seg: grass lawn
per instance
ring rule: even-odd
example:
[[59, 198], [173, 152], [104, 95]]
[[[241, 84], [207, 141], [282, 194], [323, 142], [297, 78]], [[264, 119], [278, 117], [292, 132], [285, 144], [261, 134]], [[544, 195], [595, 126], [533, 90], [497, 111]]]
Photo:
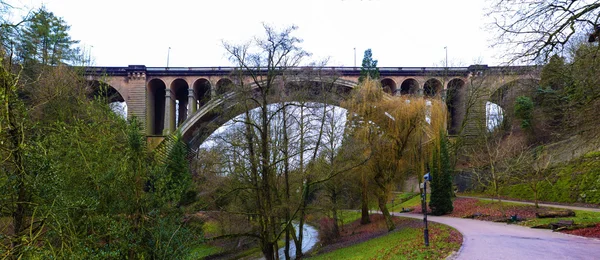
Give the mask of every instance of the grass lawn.
[[[390, 212], [398, 212], [402, 210], [402, 207], [409, 208], [415, 205], [420, 205], [421, 199], [420, 193], [408, 192], [396, 192], [391, 200], [390, 199], [386, 205]], [[369, 205], [369, 209], [372, 211], [379, 211], [380, 209], [377, 203], [372, 201]], [[429, 200], [429, 194], [428, 196], [428, 202]]]
[[[417, 193], [400, 193], [395, 200], [395, 202], [392, 208], [392, 203], [388, 203], [389, 210], [393, 212], [400, 212], [403, 208], [407, 209], [410, 208], [421, 207], [421, 195]], [[430, 198], [430, 197], [429, 193], [427, 197], [427, 202], [429, 202]], [[397, 201], [402, 201], [402, 203], [400, 203], [396, 202]]]
[[222, 248], [205, 244], [203, 244], [193, 249], [190, 253], [190, 254], [185, 258], [190, 260], [195, 259], [202, 259], [205, 257], [216, 254], [222, 252]]
[[350, 223], [351, 223], [361, 218], [361, 212], [356, 210], [340, 210], [338, 213], [338, 218], [344, 225]]
[[[525, 226], [530, 226], [528, 227], [557, 222], [561, 220], [572, 220], [576, 224], [600, 224], [600, 212], [595, 212], [575, 210], [573, 211], [576, 213], [575, 217], [569, 217], [549, 218], [545, 218], [541, 219], [537, 218], [532, 219], [519, 223]], [[555, 210], [560, 210], [559, 208]]]
[[426, 248], [423, 244], [423, 231], [419, 220], [402, 220], [412, 224], [404, 226], [393, 232], [364, 242], [332, 251], [321, 255], [317, 255], [314, 259], [442, 259], [448, 256], [450, 253], [459, 249], [462, 242], [462, 236], [455, 230], [447, 226], [435, 223], [430, 223], [430, 246]]

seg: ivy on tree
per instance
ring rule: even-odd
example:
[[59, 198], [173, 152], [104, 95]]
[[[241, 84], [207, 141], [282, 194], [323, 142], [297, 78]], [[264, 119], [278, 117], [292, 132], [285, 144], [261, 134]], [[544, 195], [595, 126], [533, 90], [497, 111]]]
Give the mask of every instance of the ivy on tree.
[[364, 57], [362, 63], [361, 71], [359, 79], [359, 83], [361, 83], [368, 77], [372, 79], [378, 79], [380, 76], [379, 70], [377, 67], [377, 60], [373, 60], [372, 56], [372, 52], [371, 49], [367, 49], [364, 53]]

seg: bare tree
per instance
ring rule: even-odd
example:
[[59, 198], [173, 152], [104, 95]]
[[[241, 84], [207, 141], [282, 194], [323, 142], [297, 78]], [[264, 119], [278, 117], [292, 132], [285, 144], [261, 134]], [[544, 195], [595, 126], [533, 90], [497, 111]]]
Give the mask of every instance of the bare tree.
[[546, 182], [550, 185], [552, 185], [550, 179], [553, 175], [551, 171], [548, 171], [549, 164], [552, 160], [552, 155], [544, 155], [539, 152], [539, 150], [537, 154], [534, 154], [535, 151], [525, 155], [523, 162], [523, 171], [520, 173], [514, 174], [513, 179], [513, 183], [524, 183], [530, 188], [533, 193], [534, 197], [534, 201], [536, 208], [539, 208], [538, 202], [539, 198], [539, 194], [542, 188], [542, 183]]
[[526, 172], [531, 164], [530, 147], [526, 145], [525, 138], [511, 131], [502, 131], [501, 129], [491, 130], [486, 125], [480, 127], [479, 139], [476, 145], [471, 146], [470, 162], [471, 166], [473, 180], [481, 187], [492, 192], [493, 197], [500, 201], [500, 196], [502, 189], [518, 176]]
[[[346, 93], [337, 81], [339, 76], [321, 69], [325, 62], [298, 67], [309, 54], [297, 46], [302, 41], [292, 36], [295, 26], [280, 31], [264, 24], [266, 38], [256, 38], [246, 44], [238, 45], [224, 43], [225, 48], [238, 69], [231, 74], [234, 84], [222, 96], [228, 106], [224, 113], [234, 118], [229, 130], [218, 140], [226, 145], [218, 147], [223, 155], [226, 186], [228, 191], [220, 194], [219, 207], [224, 213], [248, 216], [250, 228], [234, 234], [224, 234], [223, 238], [244, 236], [256, 238], [266, 259], [278, 258], [277, 242], [285, 237], [285, 257], [289, 260], [292, 238], [296, 248], [296, 258], [302, 258], [303, 228], [305, 217], [310, 211], [309, 204], [317, 186], [352, 168], [351, 166], [330, 167], [327, 171], [315, 171], [315, 162], [329, 152], [336, 153], [328, 143], [335, 137], [328, 134], [331, 129], [328, 125], [332, 115], [332, 105], [338, 104]], [[331, 164], [336, 166], [338, 162], [334, 160]], [[343, 131], [338, 127], [335, 131]]]
[[[248, 187], [253, 197], [253, 205], [257, 220], [257, 234], [245, 234], [256, 236], [260, 242], [260, 247], [266, 259], [275, 259], [277, 251], [277, 242], [281, 234], [281, 229], [277, 214], [277, 174], [276, 169], [272, 162], [272, 140], [273, 136], [271, 125], [273, 114], [268, 105], [274, 103], [279, 103], [277, 96], [272, 94], [281, 90], [279, 77], [287, 72], [290, 68], [298, 66], [307, 53], [298, 46], [301, 40], [293, 36], [294, 26], [278, 31], [272, 27], [265, 24], [265, 38], [256, 38], [251, 42], [241, 45], [223, 44], [231, 59], [239, 68], [238, 75], [240, 76], [235, 90], [238, 92], [240, 107], [244, 112], [243, 121], [243, 126], [244, 139], [242, 144], [246, 147], [244, 156], [247, 158], [245, 167], [248, 171]], [[245, 83], [243, 77], [251, 77], [251, 83]], [[253, 115], [250, 110], [256, 107], [258, 112]]]
[[494, 46], [502, 46], [505, 51], [505, 56], [511, 62], [546, 62], [554, 54], [563, 52], [576, 35], [586, 33], [591, 33], [592, 40], [598, 37], [597, 29], [600, 17], [598, 10], [600, 6], [600, 1], [542, 0], [494, 0], [488, 14], [493, 20], [489, 27], [493, 30], [499, 30]]

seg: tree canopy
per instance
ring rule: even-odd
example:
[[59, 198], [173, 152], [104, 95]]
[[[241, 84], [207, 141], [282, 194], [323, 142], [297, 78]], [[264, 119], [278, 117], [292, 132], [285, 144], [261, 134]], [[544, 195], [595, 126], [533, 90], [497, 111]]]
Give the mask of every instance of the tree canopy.
[[29, 67], [36, 64], [47, 65], [57, 65], [65, 63], [68, 64], [75, 60], [78, 54], [78, 50], [72, 46], [80, 41], [72, 40], [68, 32], [70, 27], [62, 18], [54, 15], [43, 6], [35, 11], [29, 19], [27, 19], [20, 31], [20, 35], [17, 39], [17, 54], [20, 61], [25, 65]]

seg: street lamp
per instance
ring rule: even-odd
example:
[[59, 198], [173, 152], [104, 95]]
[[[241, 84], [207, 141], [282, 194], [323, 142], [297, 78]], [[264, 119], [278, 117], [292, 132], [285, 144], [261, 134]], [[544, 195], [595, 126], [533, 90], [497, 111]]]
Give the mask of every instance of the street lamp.
[[448, 65], [448, 55], [447, 46], [444, 47], [446, 56], [445, 59], [445, 66], [447, 69]]
[[424, 240], [425, 246], [429, 246], [429, 238], [428, 229], [427, 216], [426, 195], [427, 195], [426, 190], [427, 182], [432, 180], [430, 173], [429, 172], [423, 176], [424, 180], [422, 184], [423, 188], [422, 201], [422, 209], [424, 216], [424, 226], [425, 224], [424, 233]]
[[169, 67], [169, 63], [170, 53], [171, 47], [168, 47], [167, 63], [166, 67], [168, 68]]
[[354, 46], [354, 67], [356, 67], [356, 49]]

